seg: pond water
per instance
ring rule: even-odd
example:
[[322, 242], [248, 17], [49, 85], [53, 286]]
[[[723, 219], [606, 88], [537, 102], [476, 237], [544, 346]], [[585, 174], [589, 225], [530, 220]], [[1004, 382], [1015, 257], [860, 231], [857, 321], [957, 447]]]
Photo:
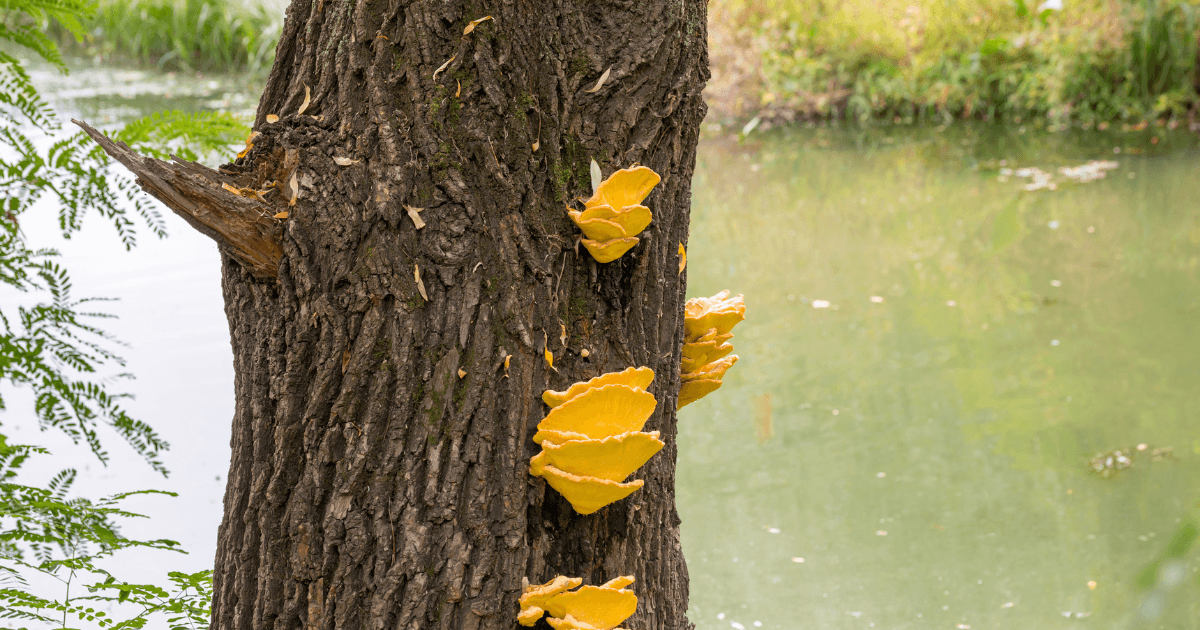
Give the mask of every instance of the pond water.
[[[727, 289], [747, 295], [748, 319], [733, 332], [738, 362], [719, 391], [680, 412], [678, 496], [692, 587], [691, 619], [701, 628], [1087, 628], [1200, 626], [1196, 560], [1171, 563], [1149, 590], [1135, 587], [1135, 576], [1162, 553], [1200, 496], [1200, 361], [1200, 339], [1193, 333], [1200, 314], [1200, 151], [1194, 134], [1165, 130], [1049, 133], [1031, 128], [956, 126], [946, 129], [885, 128], [868, 131], [799, 128], [756, 135], [747, 142], [715, 137], [702, 143], [696, 177], [688, 272], [690, 297]], [[177, 444], [165, 461], [175, 474], [167, 482], [148, 478], [145, 466], [127, 456], [81, 482], [89, 495], [148, 486], [176, 490], [182, 498], [138, 503], [154, 520], [126, 531], [178, 538], [192, 553], [185, 563], [145, 557], [132, 578], [158, 580], [164, 570], [210, 567], [227, 465], [233, 379], [215, 246], [167, 212], [171, 238], [120, 254], [111, 230], [95, 224], [67, 243], [56, 239], [49, 209], [28, 227], [34, 242], [61, 246], [79, 294], [120, 297], [107, 328], [127, 343], [134, 411]], [[96, 122], [118, 122], [165, 108], [254, 110], [241, 81], [83, 68], [66, 79], [38, 74], [60, 111]], [[1094, 473], [1088, 459], [1118, 449], [1131, 454], [1129, 468]], [[1107, 177], [1079, 184], [1056, 169], [1107, 160], [1084, 171]], [[5, 429], [29, 407], [11, 406]]]
[[[689, 297], [730, 289], [747, 297], [747, 319], [734, 330], [735, 353], [741, 357], [720, 391], [680, 412], [678, 495], [692, 584], [691, 618], [699, 628], [1029, 628], [1200, 627], [1196, 560], [1173, 565], [1154, 590], [1136, 589], [1135, 576], [1160, 555], [1200, 497], [1200, 336], [1200, 159], [1195, 134], [1164, 130], [1047, 133], [1021, 128], [957, 126], [947, 129], [787, 130], [745, 143], [721, 139], [703, 145], [695, 180], [689, 262]], [[1107, 176], [1081, 184], [1057, 172], [1091, 160], [1114, 161], [1087, 169]], [[1088, 459], [1120, 448], [1132, 463], [1097, 474]], [[1026, 191], [1036, 177], [1025, 168], [1053, 174], [1040, 190]]]

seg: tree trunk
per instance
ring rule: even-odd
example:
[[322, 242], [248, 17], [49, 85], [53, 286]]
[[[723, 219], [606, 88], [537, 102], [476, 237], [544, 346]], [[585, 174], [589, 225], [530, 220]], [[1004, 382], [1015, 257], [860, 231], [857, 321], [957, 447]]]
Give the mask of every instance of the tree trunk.
[[[676, 415], [686, 271], [680, 274], [678, 249], [688, 236], [690, 192], [707, 70], [704, 0], [578, 0], [483, 3], [455, 0], [294, 0], [289, 10], [276, 61], [258, 109], [253, 149], [218, 173], [193, 164], [170, 164], [124, 155], [142, 185], [215, 239], [223, 250], [223, 285], [236, 369], [231, 465], [216, 558], [213, 628], [223, 630], [306, 628], [514, 628], [523, 577], [536, 584], [563, 573], [597, 585], [620, 575], [634, 575], [639, 605], [627, 628], [686, 628], [688, 585], [674, 496]], [[536, 426], [545, 413], [540, 392], [632, 366], [651, 366], [658, 405], [645, 430], [660, 430], [667, 447], [632, 477], [646, 480], [642, 490], [589, 516], [577, 515], [562, 497], [528, 472]], [[589, 159], [597, 159], [605, 174], [641, 162], [663, 178], [647, 202], [655, 218], [635, 248], [614, 263], [597, 264], [581, 246], [563, 204], [590, 193]], [[237, 197], [219, 186], [271, 191]], [[470, 20], [494, 16], [463, 36]], [[404, 207], [420, 208], [421, 230]], [[554, 371], [542, 356], [547, 346], [554, 356]]]

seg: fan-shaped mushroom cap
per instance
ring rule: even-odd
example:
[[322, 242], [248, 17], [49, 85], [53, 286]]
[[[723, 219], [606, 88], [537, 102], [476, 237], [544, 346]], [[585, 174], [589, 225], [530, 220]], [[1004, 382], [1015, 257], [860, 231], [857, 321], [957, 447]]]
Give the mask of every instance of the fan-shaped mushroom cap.
[[542, 468], [549, 465], [565, 472], [584, 477], [592, 477], [618, 482], [622, 481], [665, 446], [659, 438], [659, 433], [632, 432], [597, 440], [583, 440], [560, 443], [542, 442], [543, 451], [530, 460], [530, 473], [539, 477]]
[[618, 210], [641, 203], [661, 179], [657, 173], [645, 166], [637, 166], [616, 171], [601, 183], [591, 198], [585, 201], [585, 206], [589, 208], [606, 205]]
[[599, 439], [632, 431], [640, 431], [657, 406], [653, 394], [624, 385], [612, 384], [589, 389], [552, 409], [538, 425], [538, 430], [568, 431], [587, 435], [589, 439]]
[[587, 239], [583, 239], [581, 242], [597, 262], [604, 263], [612, 262], [637, 245], [640, 239], [630, 236], [622, 238], [618, 238], [602, 242]]
[[581, 219], [578, 211], [572, 211], [568, 214], [588, 239], [603, 242], [629, 236], [624, 227], [615, 220], [616, 216], [608, 218], [599, 218]]
[[738, 355], [731, 355], [724, 358], [702, 366], [695, 371], [681, 374], [681, 380], [684, 382], [695, 380], [701, 380], [722, 379], [727, 370], [735, 364], [738, 360]]
[[682, 383], [679, 393], [677, 404], [677, 410], [711, 393], [721, 387], [722, 381], [718, 379], [701, 379], [699, 380], [689, 380]]
[[743, 295], [739, 295], [729, 299], [729, 291], [723, 291], [709, 298], [696, 298], [689, 300], [685, 305], [685, 336], [690, 339], [694, 339], [706, 333], [709, 329], [716, 328], [719, 334], [727, 333], [739, 322], [745, 319], [745, 306]]
[[625, 385], [637, 390], [646, 390], [654, 378], [654, 371], [647, 367], [631, 368], [618, 372], [607, 373], [593, 378], [585, 382], [579, 382], [572, 385], [564, 392], [546, 390], [542, 396], [543, 401], [550, 407], [556, 407], [586, 391], [605, 385], [616, 384]]
[[533, 626], [543, 615], [550, 599], [557, 595], [570, 589], [576, 588], [582, 584], [582, 578], [569, 578], [561, 575], [544, 584], [526, 587], [519, 601], [522, 610], [518, 615], [518, 621], [525, 626]]
[[570, 431], [544, 430], [538, 430], [533, 438], [534, 442], [540, 444], [548, 443], [559, 444], [569, 441], [578, 440], [587, 440], [592, 438], [584, 434]]
[[[626, 484], [599, 478], [576, 476], [548, 465], [540, 469], [540, 474], [552, 488], [568, 500], [577, 513], [586, 515], [591, 514], [608, 505], [624, 498], [638, 489], [645, 483], [638, 479]], [[546, 607], [548, 611], [553, 609]]]
[[603, 630], [611, 630], [636, 612], [637, 598], [631, 590], [591, 586], [583, 586], [577, 590], [560, 594], [553, 598], [546, 609], [552, 617], [563, 619], [570, 617], [592, 628]]
[[689, 351], [688, 347], [694, 344], [685, 344], [683, 356], [681, 361], [682, 373], [694, 372], [706, 365], [727, 356], [733, 349], [732, 344], [726, 343], [715, 347], [711, 344], [704, 344], [699, 346], [700, 349], [707, 349], [707, 352], [701, 354], [697, 352], [695, 348], [691, 351], [692, 356], [689, 356]]

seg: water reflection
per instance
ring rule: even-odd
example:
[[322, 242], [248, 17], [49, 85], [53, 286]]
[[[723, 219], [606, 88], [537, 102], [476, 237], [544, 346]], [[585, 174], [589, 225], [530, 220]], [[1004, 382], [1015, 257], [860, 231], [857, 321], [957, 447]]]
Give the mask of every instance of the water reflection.
[[[1129, 133], [1034, 133], [987, 126], [913, 131], [800, 130], [742, 145], [718, 139], [703, 146], [697, 171], [689, 259], [689, 297], [729, 289], [747, 294], [747, 318], [735, 337], [741, 359], [720, 391], [680, 413], [679, 501], [692, 581], [692, 618], [701, 629], [729, 627], [916, 628], [1110, 627], [1132, 623], [1141, 599], [1132, 579], [1160, 550], [1199, 493], [1196, 430], [1199, 341], [1193, 333], [1200, 310], [1200, 216], [1193, 199], [1200, 166], [1195, 137], [1161, 128]], [[1090, 457], [1146, 442], [1175, 454], [1105, 478], [1089, 470]], [[1197, 627], [1195, 580], [1164, 602], [1159, 622], [1168, 627]], [[1021, 167], [1050, 173], [1055, 189], [1022, 190], [1032, 181], [1000, 174]]]

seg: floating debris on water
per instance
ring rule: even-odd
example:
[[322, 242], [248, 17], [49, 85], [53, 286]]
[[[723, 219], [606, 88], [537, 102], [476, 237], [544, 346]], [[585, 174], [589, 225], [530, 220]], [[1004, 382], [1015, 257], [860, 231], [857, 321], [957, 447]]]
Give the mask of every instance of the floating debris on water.
[[[1056, 171], [1063, 179], [1076, 183], [1086, 183], [1105, 178], [1108, 171], [1119, 168], [1119, 163], [1111, 160], [1092, 160], [1082, 165], [1067, 167], [1061, 167]], [[999, 169], [997, 180], [1004, 183], [1011, 177], [1032, 180], [1027, 184], [1022, 186], [1023, 191], [1030, 192], [1041, 190], [1056, 190], [1057, 186], [1053, 174], [1036, 167], [1026, 167], [1018, 169], [1004, 168]], [[1052, 229], [1057, 228], [1057, 222], [1053, 223]]]
[[[1134, 456], [1144, 454], [1150, 447], [1145, 443], [1137, 445], [1136, 449], [1132, 448], [1120, 449], [1105, 453], [1099, 453], [1087, 461], [1091, 470], [1105, 478], [1109, 478], [1124, 470], [1133, 467], [1135, 463]], [[1150, 461], [1155, 462], [1165, 460], [1173, 457], [1173, 447], [1164, 447], [1150, 450]]]

